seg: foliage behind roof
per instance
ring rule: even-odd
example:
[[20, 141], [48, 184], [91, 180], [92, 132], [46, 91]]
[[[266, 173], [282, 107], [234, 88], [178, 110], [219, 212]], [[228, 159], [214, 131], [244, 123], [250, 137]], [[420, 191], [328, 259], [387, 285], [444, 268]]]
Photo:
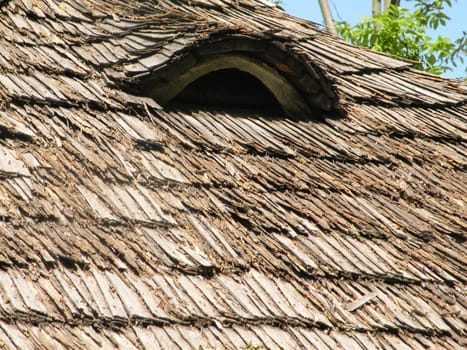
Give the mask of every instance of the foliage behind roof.
[[[185, 349], [241, 349], [260, 345], [268, 349], [425, 349], [461, 349], [465, 343], [466, 302], [465, 293], [465, 130], [467, 91], [465, 84], [416, 71], [407, 63], [345, 43], [315, 28], [312, 23], [292, 17], [263, 1], [237, 0], [147, 1], [101, 0], [61, 1], [45, 0], [11, 0], [0, 9], [0, 345], [8, 349], [58, 348]], [[150, 98], [138, 96], [138, 88], [163, 77], [174, 79], [182, 63], [228, 52], [254, 55], [282, 73], [316, 109], [315, 114], [288, 118], [259, 111], [188, 106], [163, 108]]]

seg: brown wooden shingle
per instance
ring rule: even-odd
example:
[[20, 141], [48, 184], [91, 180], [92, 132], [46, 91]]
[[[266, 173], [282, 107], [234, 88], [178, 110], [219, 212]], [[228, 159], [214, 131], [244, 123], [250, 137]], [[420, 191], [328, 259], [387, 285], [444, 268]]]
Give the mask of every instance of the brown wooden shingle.
[[[259, 346], [268, 349], [462, 349], [465, 345], [467, 303], [463, 290], [466, 280], [465, 144], [467, 105], [467, 88], [465, 83], [416, 71], [407, 62], [350, 45], [319, 30], [313, 23], [289, 16], [266, 1], [190, 0], [133, 1], [129, 0], [36, 1], [12, 0], [0, 2], [0, 348], [12, 349], [113, 349], [241, 349]], [[175, 104], [163, 107], [143, 94], [144, 86], [178, 78], [180, 71], [208, 57], [227, 53], [252, 56], [282, 73], [313, 107], [309, 115], [286, 116], [281, 111]]]

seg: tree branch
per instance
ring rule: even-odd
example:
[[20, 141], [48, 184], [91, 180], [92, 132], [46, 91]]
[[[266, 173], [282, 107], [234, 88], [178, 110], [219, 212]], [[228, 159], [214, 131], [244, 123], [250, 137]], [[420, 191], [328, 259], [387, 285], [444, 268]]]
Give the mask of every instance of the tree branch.
[[318, 0], [321, 10], [322, 15], [328, 32], [335, 36], [337, 36], [337, 30], [334, 22], [332, 16], [328, 0]]
[[373, 16], [377, 16], [377, 15], [381, 14], [381, 0], [372, 0], [372, 14]]

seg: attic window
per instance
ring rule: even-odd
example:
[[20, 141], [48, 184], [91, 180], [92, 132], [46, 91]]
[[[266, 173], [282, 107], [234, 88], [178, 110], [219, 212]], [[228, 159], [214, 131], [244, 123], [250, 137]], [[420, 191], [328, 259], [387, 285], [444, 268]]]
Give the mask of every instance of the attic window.
[[219, 104], [231, 105], [242, 107], [280, 107], [287, 115], [298, 116], [310, 115], [311, 111], [308, 105], [303, 99], [299, 91], [275, 68], [254, 56], [232, 53], [228, 54], [212, 55], [196, 58], [190, 57], [186, 60], [173, 65], [164, 73], [147, 82], [143, 87], [145, 95], [150, 97], [163, 106], [172, 101], [214, 105]]
[[237, 69], [224, 69], [211, 72], [197, 79], [184, 88], [170, 103], [183, 103], [214, 106], [259, 108], [266, 109], [279, 110], [281, 106], [275, 97], [260, 80], [248, 73]]

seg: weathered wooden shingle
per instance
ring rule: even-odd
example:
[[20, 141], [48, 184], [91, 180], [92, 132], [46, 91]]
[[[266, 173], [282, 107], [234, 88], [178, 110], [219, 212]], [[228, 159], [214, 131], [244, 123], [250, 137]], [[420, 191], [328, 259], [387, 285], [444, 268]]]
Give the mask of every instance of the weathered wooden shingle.
[[[467, 89], [464, 83], [416, 71], [406, 62], [350, 45], [317, 29], [313, 23], [291, 17], [265, 0], [224, 0], [98, 1], [13, 0], [0, 2], [0, 348], [12, 349], [163, 349], [393, 349], [461, 349], [465, 347], [466, 315], [465, 180]], [[287, 117], [280, 111], [177, 104], [163, 107], [140, 92], [150, 84], [162, 84], [203, 59], [227, 53], [249, 55], [282, 73], [314, 108], [312, 114]]]

